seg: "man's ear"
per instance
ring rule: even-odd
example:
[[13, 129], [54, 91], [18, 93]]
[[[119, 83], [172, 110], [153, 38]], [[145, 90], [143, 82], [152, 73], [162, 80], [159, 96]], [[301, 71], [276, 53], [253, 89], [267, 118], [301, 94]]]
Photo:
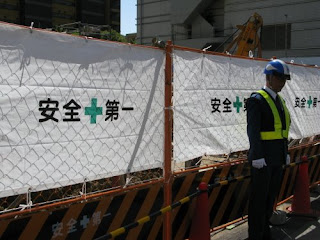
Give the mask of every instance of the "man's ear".
[[268, 83], [271, 79], [271, 75], [266, 75], [266, 81], [268, 81]]

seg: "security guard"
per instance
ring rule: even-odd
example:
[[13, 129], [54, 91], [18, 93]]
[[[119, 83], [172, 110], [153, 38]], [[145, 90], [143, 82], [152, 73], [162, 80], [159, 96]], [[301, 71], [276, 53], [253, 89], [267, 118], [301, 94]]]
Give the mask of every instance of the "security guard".
[[290, 115], [283, 99], [278, 94], [284, 86], [287, 80], [290, 80], [290, 73], [287, 64], [281, 60], [276, 59], [269, 62], [266, 66], [264, 72], [266, 75], [266, 84], [262, 89], [252, 94], [247, 101], [247, 132], [250, 144], [248, 159], [251, 165], [251, 177], [248, 214], [249, 236], [249, 240], [262, 240], [271, 239], [269, 220], [272, 214], [274, 203], [280, 187], [282, 178], [282, 165], [290, 163], [290, 158], [288, 154], [288, 135], [290, 124]]

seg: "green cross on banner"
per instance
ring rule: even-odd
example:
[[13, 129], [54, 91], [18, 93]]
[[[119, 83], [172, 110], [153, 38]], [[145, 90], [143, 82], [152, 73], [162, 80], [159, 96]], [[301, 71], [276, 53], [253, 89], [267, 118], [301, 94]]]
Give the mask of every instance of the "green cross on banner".
[[102, 107], [97, 107], [97, 100], [96, 98], [92, 98], [91, 101], [91, 107], [85, 107], [85, 115], [89, 115], [91, 116], [90, 118], [90, 122], [91, 124], [95, 124], [96, 123], [96, 119], [97, 115], [102, 115]]
[[307, 101], [308, 107], [309, 108], [310, 108], [312, 103], [311, 96], [309, 96], [309, 100]]
[[233, 102], [233, 105], [236, 109], [237, 107], [237, 113], [241, 112], [240, 111], [241, 106], [242, 108], [242, 102], [240, 102], [238, 95], [236, 98], [236, 102]]

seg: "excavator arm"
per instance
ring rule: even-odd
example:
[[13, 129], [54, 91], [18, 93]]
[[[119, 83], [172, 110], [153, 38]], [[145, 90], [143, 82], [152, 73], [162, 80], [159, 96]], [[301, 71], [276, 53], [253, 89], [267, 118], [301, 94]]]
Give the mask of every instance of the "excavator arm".
[[227, 47], [224, 52], [230, 52], [230, 51], [236, 44], [236, 50], [235, 55], [246, 56], [248, 56], [251, 50], [253, 54], [256, 49], [257, 49], [258, 54], [258, 58], [262, 56], [260, 40], [258, 33], [259, 29], [261, 28], [263, 24], [263, 20], [261, 16], [259, 14], [255, 13], [248, 19], [248, 21], [243, 25], [237, 25], [238, 30], [240, 30], [240, 32]]

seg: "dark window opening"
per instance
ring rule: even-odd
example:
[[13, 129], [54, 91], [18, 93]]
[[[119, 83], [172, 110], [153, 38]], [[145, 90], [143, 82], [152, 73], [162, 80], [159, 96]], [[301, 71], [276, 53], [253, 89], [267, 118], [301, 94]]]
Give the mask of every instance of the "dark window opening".
[[277, 50], [290, 49], [291, 43], [291, 24], [280, 24], [276, 25], [273, 25], [263, 26], [262, 30], [261, 41], [262, 50]]

